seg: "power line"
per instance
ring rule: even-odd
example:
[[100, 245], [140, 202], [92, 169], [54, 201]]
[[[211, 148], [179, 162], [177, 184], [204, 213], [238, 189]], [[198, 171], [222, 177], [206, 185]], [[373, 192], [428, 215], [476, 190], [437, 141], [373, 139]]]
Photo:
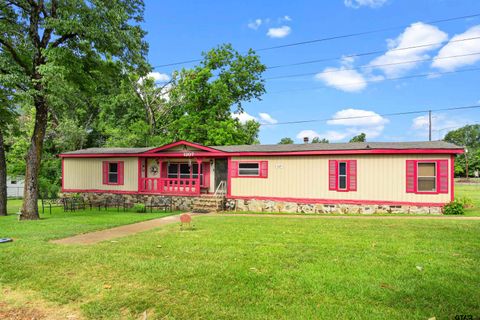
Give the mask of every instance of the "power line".
[[[373, 30], [354, 33], [333, 36], [314, 39], [298, 42], [275, 46], [261, 48], [254, 50], [258, 52], [274, 50], [279, 49], [303, 45], [334, 40], [353, 37], [371, 34], [408, 27], [410, 25], [400, 25], [402, 26], [397, 26], [377, 29]], [[428, 21], [424, 23], [428, 24], [438, 24], [451, 21], [467, 19], [476, 17], [480, 16], [480, 13], [475, 13], [475, 14], [460, 16], [450, 18]], [[153, 66], [154, 69], [164, 67], [180, 65], [185, 64], [202, 61], [202, 59], [192, 59], [165, 64]]]
[[454, 107], [433, 109], [419, 110], [402, 112], [383, 114], [368, 115], [362, 116], [358, 116], [335, 118], [315, 119], [307, 120], [303, 120], [283, 122], [271, 123], [268, 124], [266, 123], [260, 125], [264, 126], [286, 125], [289, 124], [299, 124], [304, 123], [321, 122], [334, 121], [345, 120], [360, 119], [376, 117], [386, 117], [403, 115], [418, 114], [422, 113], [444, 111], [459, 110], [463, 110], [480, 108], [480, 105], [472, 105], [470, 106]]
[[456, 58], [468, 56], [479, 55], [480, 51], [479, 52], [473, 53], [458, 55], [435, 58], [421, 59], [404, 61], [384, 64], [368, 65], [370, 64], [359, 66], [360, 67], [343, 68], [331, 70], [320, 72], [314, 72], [302, 73], [287, 75], [277, 76], [266, 78], [264, 80], [270, 80], [288, 78], [300, 77], [314, 75], [319, 74], [323, 74], [354, 70], [365, 69], [371, 69], [375, 68], [393, 66], [405, 64], [422, 62], [429, 61], [434, 61], [438, 60]]
[[[460, 73], [478, 71], [480, 70], [480, 68], [469, 68], [471, 69], [466, 69], [453, 71], [441, 72], [426, 73], [422, 74], [416, 74], [407, 76], [386, 78], [380, 80], [374, 79], [366, 79], [363, 81], [354, 82], [342, 84], [335, 84], [335, 87], [346, 87], [364, 84], [377, 82], [399, 80], [417, 78], [428, 77], [442, 75]], [[279, 94], [283, 93], [301, 91], [314, 90], [322, 88], [330, 88], [331, 86], [324, 85], [322, 86], [318, 86], [306, 88], [293, 89], [270, 92], [268, 93], [272, 94]]]
[[[271, 66], [267, 67], [268, 70], [286, 67], [303, 65], [316, 63], [341, 60], [345, 58], [354, 58], [378, 54], [384, 54], [388, 52], [393, 52], [407, 50], [415, 49], [427, 47], [440, 45], [448, 41], [439, 42], [427, 44], [411, 46], [397, 48], [393, 48], [388, 50], [379, 50], [361, 53], [355, 54], [345, 55], [338, 57], [326, 58], [311, 60], [297, 62], [293, 63], [278, 65]], [[480, 39], [480, 37], [472, 37], [470, 38], [466, 38], [454, 40], [449, 41], [449, 43], [453, 43], [473, 40]]]

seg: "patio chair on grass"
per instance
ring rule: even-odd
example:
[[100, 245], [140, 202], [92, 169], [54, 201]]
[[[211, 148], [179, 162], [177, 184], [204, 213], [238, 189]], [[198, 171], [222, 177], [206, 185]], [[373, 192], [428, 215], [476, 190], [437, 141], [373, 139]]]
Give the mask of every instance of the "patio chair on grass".
[[145, 203], [145, 207], [146, 209], [150, 208], [150, 211], [153, 212], [153, 208], [163, 209], [167, 213], [167, 209], [171, 212], [173, 208], [173, 202], [171, 197], [158, 197], [156, 198], [152, 198], [150, 202], [151, 203]]
[[108, 197], [105, 202], [105, 209], [107, 209], [109, 207], [117, 208], [117, 212], [119, 212], [121, 207], [125, 212], [127, 208], [127, 204], [124, 197], [121, 195], [116, 195], [112, 197]]

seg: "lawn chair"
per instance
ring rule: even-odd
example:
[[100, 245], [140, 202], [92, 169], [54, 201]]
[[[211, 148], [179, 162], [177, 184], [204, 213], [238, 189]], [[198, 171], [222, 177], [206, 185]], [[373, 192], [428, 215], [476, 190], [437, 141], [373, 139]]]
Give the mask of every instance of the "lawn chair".
[[110, 207], [117, 208], [117, 212], [119, 212], [120, 208], [123, 208], [124, 212], [125, 211], [127, 207], [125, 199], [122, 195], [116, 195], [112, 197], [108, 197], [105, 202], [105, 208]]
[[167, 209], [171, 212], [173, 208], [173, 202], [171, 197], [157, 197], [153, 198], [153, 196], [149, 204], [145, 202], [145, 209], [150, 208], [150, 211], [153, 212], [153, 208], [164, 209], [165, 212], [167, 212]]

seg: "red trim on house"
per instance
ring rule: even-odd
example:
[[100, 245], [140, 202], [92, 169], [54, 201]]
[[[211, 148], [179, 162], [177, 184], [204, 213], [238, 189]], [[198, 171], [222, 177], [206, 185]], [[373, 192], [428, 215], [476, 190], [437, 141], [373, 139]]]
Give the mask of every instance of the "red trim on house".
[[451, 155], [450, 160], [450, 165], [451, 175], [450, 179], [451, 179], [450, 183], [451, 185], [450, 189], [451, 197], [451, 201], [454, 201], [454, 190], [455, 182], [454, 184], [455, 166], [455, 155]]
[[309, 204], [326, 204], [324, 205], [333, 204], [346, 204], [369, 205], [403, 205], [420, 206], [424, 206], [439, 207], [444, 206], [445, 203], [413, 202], [392, 201], [374, 200], [360, 200], [338, 199], [323, 199], [301, 198], [277, 197], [268, 197], [246, 196], [229, 196], [228, 198], [234, 199], [238, 199], [251, 200], [251, 199], [264, 200], [281, 201], [288, 202], [295, 202]]
[[62, 170], [61, 175], [61, 189], [63, 193], [65, 189], [64, 188], [64, 171], [65, 173], [64, 166], [64, 160], [62, 157], [61, 162], [61, 172]]
[[143, 159], [139, 158], [138, 159], [138, 176], [137, 191], [139, 191], [141, 185], [142, 171], [142, 165]]
[[[362, 150], [345, 150], [313, 151], [285, 152], [223, 152], [212, 149], [214, 152], [201, 152], [195, 153], [195, 157], [213, 157], [246, 156], [290, 156], [313, 155], [347, 155], [370, 154], [461, 154], [465, 151], [462, 149], [405, 149], [401, 150], [397, 149], [384, 149]], [[92, 158], [115, 157], [179, 157], [185, 157], [184, 153], [113, 153], [97, 154], [93, 153], [91, 154], [60, 154], [59, 156], [63, 158]]]
[[231, 157], [228, 157], [227, 162], [227, 197], [230, 197], [231, 195], [231, 170], [232, 162]]
[[159, 151], [165, 150], [179, 145], [184, 145], [188, 146], [202, 150], [212, 152], [221, 152], [219, 150], [204, 146], [203, 145], [190, 142], [183, 140], [181, 140], [176, 142], [161, 146], [162, 147], [155, 148], [147, 151], [142, 154], [149, 154], [156, 153]]

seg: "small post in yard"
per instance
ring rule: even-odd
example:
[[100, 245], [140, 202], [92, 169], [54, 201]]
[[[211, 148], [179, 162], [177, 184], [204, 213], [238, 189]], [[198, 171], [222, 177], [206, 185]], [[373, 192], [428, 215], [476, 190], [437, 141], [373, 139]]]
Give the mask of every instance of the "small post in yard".
[[431, 110], [429, 110], [429, 141], [432, 141], [432, 123]]

